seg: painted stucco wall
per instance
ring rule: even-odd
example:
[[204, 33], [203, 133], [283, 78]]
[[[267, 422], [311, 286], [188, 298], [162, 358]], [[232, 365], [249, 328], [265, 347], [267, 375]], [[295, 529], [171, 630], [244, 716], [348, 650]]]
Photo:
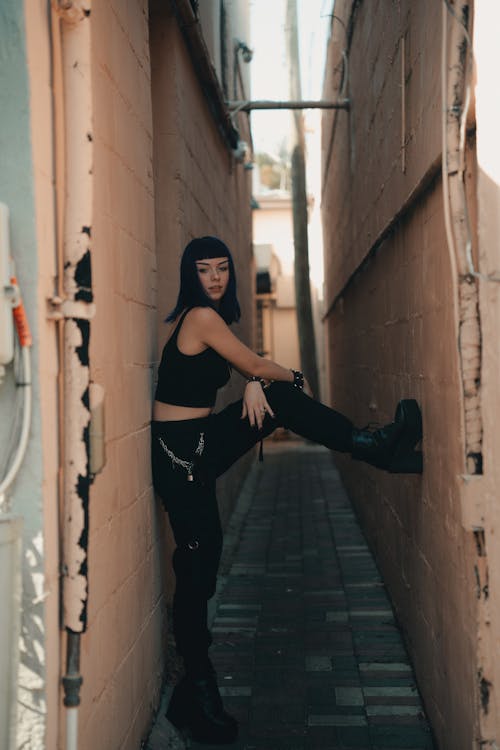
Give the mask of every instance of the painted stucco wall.
[[477, 584], [478, 554], [472, 529], [465, 530], [462, 515], [464, 456], [462, 437], [462, 395], [459, 368], [453, 280], [445, 234], [441, 173], [441, 2], [359, 3], [347, 1], [337, 2], [334, 10], [346, 27], [334, 21], [328, 59], [324, 98], [336, 98], [340, 86], [341, 50], [348, 48], [350, 111], [323, 114], [323, 219], [325, 235], [326, 305], [329, 331], [332, 404], [351, 416], [357, 425], [390, 422], [398, 399], [416, 397], [422, 406], [424, 426], [424, 476], [391, 476], [343, 457], [338, 459], [342, 475], [377, 558], [405, 635], [438, 746], [444, 750], [465, 750], [477, 746], [480, 691], [477, 673], [477, 601], [483, 596]]
[[[53, 712], [58, 700], [57, 676], [59, 639], [57, 635], [58, 590], [56, 460], [57, 448], [53, 409], [55, 376], [54, 349], [55, 344], [52, 327], [45, 319], [45, 298], [52, 294], [53, 259], [50, 254], [51, 227], [37, 202], [42, 183], [51, 184], [51, 152], [45, 111], [40, 111], [40, 99], [34, 89], [35, 81], [48, 91], [48, 65], [47, 50], [42, 42], [38, 52], [39, 67], [36, 76], [31, 65], [34, 52], [31, 46], [31, 23], [25, 24], [23, 3], [7, 1], [0, 6], [0, 189], [0, 200], [8, 205], [10, 212], [11, 248], [34, 340], [32, 351], [33, 389], [33, 413], [27, 454], [11, 494], [11, 510], [24, 519], [22, 602], [18, 704], [17, 747], [36, 748], [54, 745], [55, 734], [48, 729], [48, 714]], [[5, 381], [0, 387], [0, 441], [3, 461], [11, 444], [13, 408], [16, 396], [13, 373], [10, 366]], [[30, 21], [43, 20], [45, 8], [34, 4]], [[36, 108], [42, 117], [39, 132], [33, 130], [33, 113]], [[51, 211], [50, 199], [44, 207]], [[55, 638], [49, 638], [55, 627]]]

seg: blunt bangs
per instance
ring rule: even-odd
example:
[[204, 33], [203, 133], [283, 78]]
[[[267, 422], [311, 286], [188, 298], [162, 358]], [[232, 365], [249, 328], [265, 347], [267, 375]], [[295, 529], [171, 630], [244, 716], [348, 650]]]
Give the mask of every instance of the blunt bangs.
[[205, 236], [200, 238], [196, 238], [189, 242], [184, 251], [181, 263], [185, 260], [195, 261], [205, 259], [210, 259], [220, 257], [231, 256], [230, 250], [224, 242], [218, 238], [209, 236]]
[[[170, 322], [176, 319], [185, 308], [201, 306], [211, 307], [217, 311], [228, 325], [239, 320], [241, 315], [240, 307], [237, 299], [235, 270], [231, 252], [225, 243], [217, 237], [206, 236], [190, 240], [183, 253], [180, 268], [180, 289], [176, 305], [166, 318], [166, 322]], [[218, 310], [205, 292], [200, 282], [196, 265], [196, 261], [206, 259], [218, 258], [227, 256], [229, 268], [229, 279], [226, 291], [220, 301]]]

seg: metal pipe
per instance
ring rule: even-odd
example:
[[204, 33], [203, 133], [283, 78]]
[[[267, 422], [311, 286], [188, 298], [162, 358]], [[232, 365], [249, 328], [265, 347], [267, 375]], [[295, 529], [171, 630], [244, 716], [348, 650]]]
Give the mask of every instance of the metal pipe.
[[62, 680], [64, 689], [64, 704], [67, 708], [66, 715], [66, 746], [67, 750], [76, 750], [77, 746], [78, 720], [78, 707], [80, 703], [80, 689], [83, 679], [80, 673], [80, 634], [67, 631], [67, 642], [66, 673]]
[[[465, 121], [469, 99], [468, 92], [469, 84], [467, 80], [468, 34], [462, 25], [453, 13], [452, 32], [448, 35], [448, 25], [449, 9], [447, 3], [443, 1], [442, 12], [442, 54], [441, 58], [442, 102], [442, 166], [445, 226], [450, 254], [460, 276], [474, 275], [475, 271], [469, 247], [471, 245], [464, 177], [465, 167]], [[465, 38], [466, 51], [463, 63], [460, 59]]]
[[59, 85], [54, 97], [54, 119], [56, 156], [55, 173], [57, 185], [56, 208], [58, 275], [58, 289], [51, 301], [52, 311], [48, 316], [56, 321], [60, 331], [62, 384], [60, 406], [63, 507], [62, 512], [62, 623], [65, 628], [67, 641], [66, 672], [62, 679], [66, 712], [66, 750], [76, 750], [78, 735], [78, 710], [82, 680], [80, 673], [80, 638], [87, 625], [88, 569], [87, 552], [89, 524], [88, 506], [91, 478], [89, 467], [89, 351], [90, 321], [94, 313], [91, 272], [92, 162], [93, 150], [92, 119], [90, 3], [83, 0], [52, 3], [53, 78]]
[[[466, 159], [465, 154], [465, 129], [470, 88], [468, 60], [471, 54], [469, 33], [449, 3], [444, 0], [442, 8], [442, 177], [444, 221], [451, 268], [454, 297], [454, 314], [458, 337], [458, 354], [459, 376], [462, 387], [462, 410], [461, 423], [464, 447], [465, 473], [469, 475], [479, 475], [483, 473], [482, 456], [481, 367], [482, 363], [481, 341], [482, 337], [479, 304], [478, 273], [474, 267], [472, 252], [472, 239], [465, 180]], [[453, 20], [449, 34], [448, 25], [450, 13]], [[469, 10], [468, 4], [464, 3], [461, 11]]]
[[88, 524], [88, 494], [90, 479], [88, 468], [89, 394], [89, 349], [90, 321], [94, 314], [91, 269], [92, 163], [92, 142], [91, 43], [88, 3], [75, 0], [69, 9], [60, 10], [62, 25], [65, 144], [64, 279], [64, 299], [53, 300], [53, 319], [64, 319], [64, 447], [65, 451], [64, 490], [64, 625], [74, 633], [84, 632], [86, 624], [87, 584], [86, 567]]
[[347, 99], [341, 99], [335, 102], [324, 100], [312, 100], [278, 101], [265, 100], [245, 101], [229, 101], [225, 103], [230, 111], [270, 110], [291, 109], [341, 109], [348, 110], [351, 102]]

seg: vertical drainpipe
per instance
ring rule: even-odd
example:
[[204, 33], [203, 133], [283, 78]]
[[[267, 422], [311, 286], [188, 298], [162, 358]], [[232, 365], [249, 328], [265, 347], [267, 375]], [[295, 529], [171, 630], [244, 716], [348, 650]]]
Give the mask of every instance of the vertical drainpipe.
[[482, 423], [480, 394], [481, 378], [481, 326], [479, 308], [479, 294], [478, 273], [475, 269], [472, 250], [472, 237], [466, 191], [466, 132], [470, 103], [471, 72], [470, 67], [471, 49], [470, 26], [472, 11], [469, 0], [460, 0], [449, 7], [443, 2], [442, 7], [442, 96], [443, 100], [442, 161], [444, 215], [447, 241], [457, 297], [455, 313], [458, 330], [459, 359], [463, 398], [462, 426], [465, 449], [464, 462], [464, 473], [470, 477], [483, 475], [482, 454]]
[[56, 171], [63, 183], [62, 198], [58, 198], [58, 225], [63, 233], [59, 241], [60, 269], [59, 292], [51, 301], [53, 318], [60, 321], [63, 331], [61, 338], [64, 381], [62, 388], [62, 406], [61, 435], [63, 459], [62, 502], [62, 620], [66, 635], [67, 660], [65, 674], [62, 679], [66, 709], [66, 747], [70, 750], [77, 748], [77, 722], [82, 678], [80, 674], [80, 637], [87, 625], [88, 569], [87, 557], [89, 526], [89, 489], [92, 478], [89, 466], [90, 399], [89, 355], [90, 321], [94, 314], [91, 269], [92, 183], [92, 117], [90, 0], [52, 0], [54, 50], [59, 56], [54, 65], [60, 64], [62, 91], [54, 93], [60, 104], [59, 119], [62, 156], [65, 169]]

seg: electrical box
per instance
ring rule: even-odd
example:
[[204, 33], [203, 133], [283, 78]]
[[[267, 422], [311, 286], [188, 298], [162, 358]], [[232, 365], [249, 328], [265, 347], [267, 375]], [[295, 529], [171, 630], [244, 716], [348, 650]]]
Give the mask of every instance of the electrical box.
[[0, 202], [0, 366], [8, 364], [12, 361], [14, 352], [14, 338], [12, 304], [12, 299], [9, 292], [11, 283], [11, 260], [10, 245], [9, 222], [9, 211], [7, 206]]

